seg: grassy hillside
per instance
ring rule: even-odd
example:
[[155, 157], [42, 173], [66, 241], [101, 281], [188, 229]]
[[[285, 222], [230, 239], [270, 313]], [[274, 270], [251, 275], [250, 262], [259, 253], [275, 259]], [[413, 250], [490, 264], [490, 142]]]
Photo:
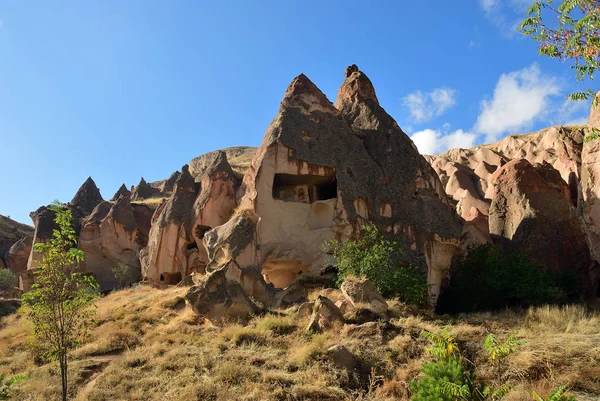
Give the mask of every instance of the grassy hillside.
[[[586, 312], [582, 307], [541, 307], [517, 313], [473, 314], [456, 319], [425, 316], [394, 300], [390, 300], [393, 319], [388, 323], [377, 322], [361, 325], [341, 324], [324, 333], [310, 335], [304, 332], [309, 317], [301, 317], [292, 309], [254, 317], [246, 327], [233, 322], [217, 328], [195, 316], [183, 301], [186, 288], [157, 289], [143, 287], [115, 292], [97, 301], [96, 324], [87, 343], [72, 354], [70, 380], [74, 398], [78, 400], [161, 400], [385, 400], [408, 399], [408, 382], [417, 376], [424, 360], [430, 358], [424, 351], [428, 344], [421, 334], [423, 330], [439, 332], [443, 326], [450, 325], [464, 354], [479, 366], [477, 373], [491, 383], [510, 383], [514, 388], [504, 399], [508, 401], [531, 400], [531, 390], [544, 395], [559, 384], [570, 384], [580, 401], [598, 400], [600, 396], [600, 314]], [[25, 319], [16, 313], [0, 321], [0, 372], [26, 375], [26, 379], [14, 385], [14, 400], [59, 400], [60, 382], [57, 365], [36, 363], [34, 354], [26, 345], [29, 327]], [[490, 331], [502, 340], [513, 334], [528, 341], [502, 365], [493, 368], [486, 364], [482, 341]], [[359, 368], [351, 373], [334, 366], [327, 353], [328, 347], [335, 344], [345, 345], [359, 361]], [[338, 290], [320, 290], [335, 302], [340, 295]], [[310, 298], [315, 298], [320, 291], [313, 291]]]

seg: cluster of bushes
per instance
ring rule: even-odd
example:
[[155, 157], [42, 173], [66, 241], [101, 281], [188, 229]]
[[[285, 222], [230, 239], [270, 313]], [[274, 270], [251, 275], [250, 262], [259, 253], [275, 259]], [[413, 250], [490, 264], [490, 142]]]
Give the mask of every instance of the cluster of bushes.
[[567, 272], [557, 275], [540, 265], [532, 261], [525, 254], [505, 251], [500, 247], [489, 243], [480, 246], [471, 248], [463, 259], [453, 268], [448, 288], [443, 293], [438, 302], [438, 311], [446, 313], [467, 312], [483, 310], [496, 310], [513, 306], [527, 306], [551, 303], [562, 303], [579, 301], [582, 293], [582, 284], [574, 272]]
[[334, 240], [325, 245], [337, 260], [338, 276], [337, 280], [338, 286], [347, 276], [362, 277], [366, 278], [385, 296], [397, 296], [407, 303], [422, 306], [427, 304], [427, 284], [425, 275], [412, 266], [401, 264], [402, 253], [398, 243], [388, 239], [374, 226], [366, 225], [361, 228], [361, 239], [348, 241], [342, 244]]

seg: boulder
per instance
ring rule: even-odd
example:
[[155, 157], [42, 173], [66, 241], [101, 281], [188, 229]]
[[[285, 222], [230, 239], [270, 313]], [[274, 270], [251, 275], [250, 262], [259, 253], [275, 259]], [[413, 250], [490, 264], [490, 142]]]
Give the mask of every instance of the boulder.
[[367, 279], [363, 279], [347, 278], [342, 284], [340, 288], [346, 300], [354, 307], [360, 309], [367, 309], [378, 315], [384, 316], [387, 314], [388, 306], [386, 301], [373, 284]]
[[350, 370], [350, 371], [355, 369], [359, 366], [359, 362], [349, 350], [345, 347], [341, 345], [337, 344], [328, 348], [327, 353], [327, 357], [333, 364], [335, 366], [342, 369]]
[[213, 323], [217, 323], [225, 319], [240, 319], [245, 320], [251, 315], [259, 311], [258, 306], [251, 301], [249, 297], [245, 294], [240, 284], [233, 280], [228, 279], [226, 275], [226, 270], [219, 270], [207, 275], [206, 278], [197, 285], [190, 288], [185, 297], [191, 306], [193, 311], [197, 314], [204, 317]]
[[338, 321], [343, 322], [344, 318], [342, 313], [332, 301], [327, 298], [319, 295], [315, 302], [310, 320], [308, 325], [305, 331], [312, 332], [319, 332], [332, 326], [334, 322]]
[[299, 316], [304, 317], [308, 317], [312, 315], [313, 310], [315, 302], [304, 302], [298, 307], [297, 312]]
[[27, 236], [18, 241], [11, 247], [6, 255], [6, 267], [12, 271], [17, 274], [27, 269], [27, 264], [31, 251], [33, 240], [33, 235], [27, 235]]
[[505, 249], [526, 253], [535, 261], [557, 273], [569, 270], [576, 272], [581, 278], [589, 295], [593, 292], [596, 285], [592, 276], [596, 267], [591, 261], [583, 230], [575, 209], [570, 201], [570, 192], [568, 186], [561, 177], [559, 172], [547, 163], [533, 165], [525, 159], [515, 159], [497, 170], [492, 177], [494, 195], [490, 208], [489, 224], [491, 237]]

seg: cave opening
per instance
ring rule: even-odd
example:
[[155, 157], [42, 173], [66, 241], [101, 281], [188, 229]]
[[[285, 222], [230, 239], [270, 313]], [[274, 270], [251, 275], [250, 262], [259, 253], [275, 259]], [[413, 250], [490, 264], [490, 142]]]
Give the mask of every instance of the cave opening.
[[319, 201], [337, 198], [337, 180], [335, 174], [327, 176], [309, 175], [298, 175], [277, 173], [274, 177], [272, 192], [273, 198], [291, 202], [312, 203]]

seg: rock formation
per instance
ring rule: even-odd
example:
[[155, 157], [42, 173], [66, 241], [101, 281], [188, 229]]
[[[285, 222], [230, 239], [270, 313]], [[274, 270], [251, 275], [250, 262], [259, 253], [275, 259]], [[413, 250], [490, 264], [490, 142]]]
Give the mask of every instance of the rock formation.
[[111, 201], [116, 201], [123, 195], [131, 196], [131, 193], [123, 183], [121, 186], [114, 195]]
[[99, 203], [101, 203], [103, 199], [98, 188], [92, 178], [88, 176], [88, 178], [75, 194], [75, 195], [68, 205], [73, 211], [74, 219], [83, 218], [89, 215]]
[[[11, 263], [8, 259], [11, 258], [11, 249], [17, 243], [23, 243], [25, 237], [31, 237], [34, 231], [33, 227], [17, 222], [6, 216], [0, 215], [0, 267], [5, 267]], [[12, 255], [15, 256], [14, 249]]]
[[31, 234], [21, 239], [11, 246], [5, 257], [6, 267], [18, 275], [27, 269], [28, 260], [30, 255], [33, 241], [33, 235]]
[[428, 271], [434, 299], [458, 243], [459, 225], [446, 202], [446, 196], [434, 171], [395, 122], [379, 105], [373, 88], [367, 77], [354, 66], [349, 71], [340, 91], [336, 108], [304, 74], [295, 78], [286, 91], [279, 112], [267, 130], [243, 183], [240, 213], [224, 226], [205, 233], [210, 265], [220, 256], [234, 257], [242, 269], [260, 265], [265, 279], [279, 288], [287, 287], [301, 275], [320, 275], [327, 256], [322, 250], [323, 243], [334, 238], [344, 240], [358, 235], [361, 224], [374, 223], [402, 244], [407, 261]]
[[[581, 189], [578, 207], [583, 220], [586, 234], [587, 243], [593, 260], [600, 263], [600, 139], [591, 139], [584, 142], [581, 158]], [[597, 135], [600, 128], [600, 108], [592, 105], [588, 122], [588, 135], [592, 138]], [[600, 271], [595, 278], [597, 283], [600, 279]], [[596, 294], [600, 297], [600, 291]]]
[[151, 198], [160, 195], [160, 189], [154, 187], [147, 183], [143, 177], [142, 177], [139, 183], [131, 192], [131, 200], [135, 201], [140, 200]]
[[594, 276], [597, 271], [597, 265], [592, 263], [582, 227], [575, 208], [571, 203], [569, 187], [561, 177], [559, 172], [547, 163], [533, 165], [525, 159], [515, 159], [498, 169], [492, 176], [493, 193], [489, 216], [489, 227], [492, 238], [507, 250], [524, 252], [533, 260], [557, 273], [568, 271], [573, 271], [580, 276], [589, 295], [595, 294]]
[[146, 246], [150, 227], [152, 212], [145, 205], [131, 205], [129, 191], [121, 195], [115, 203], [105, 202], [100, 203], [83, 223], [80, 234], [79, 247], [86, 255], [81, 267], [83, 271], [94, 275], [100, 286], [101, 290], [110, 290], [120, 285], [112, 270], [117, 267], [127, 269], [131, 281], [141, 278], [141, 266], [139, 256], [140, 250]]

